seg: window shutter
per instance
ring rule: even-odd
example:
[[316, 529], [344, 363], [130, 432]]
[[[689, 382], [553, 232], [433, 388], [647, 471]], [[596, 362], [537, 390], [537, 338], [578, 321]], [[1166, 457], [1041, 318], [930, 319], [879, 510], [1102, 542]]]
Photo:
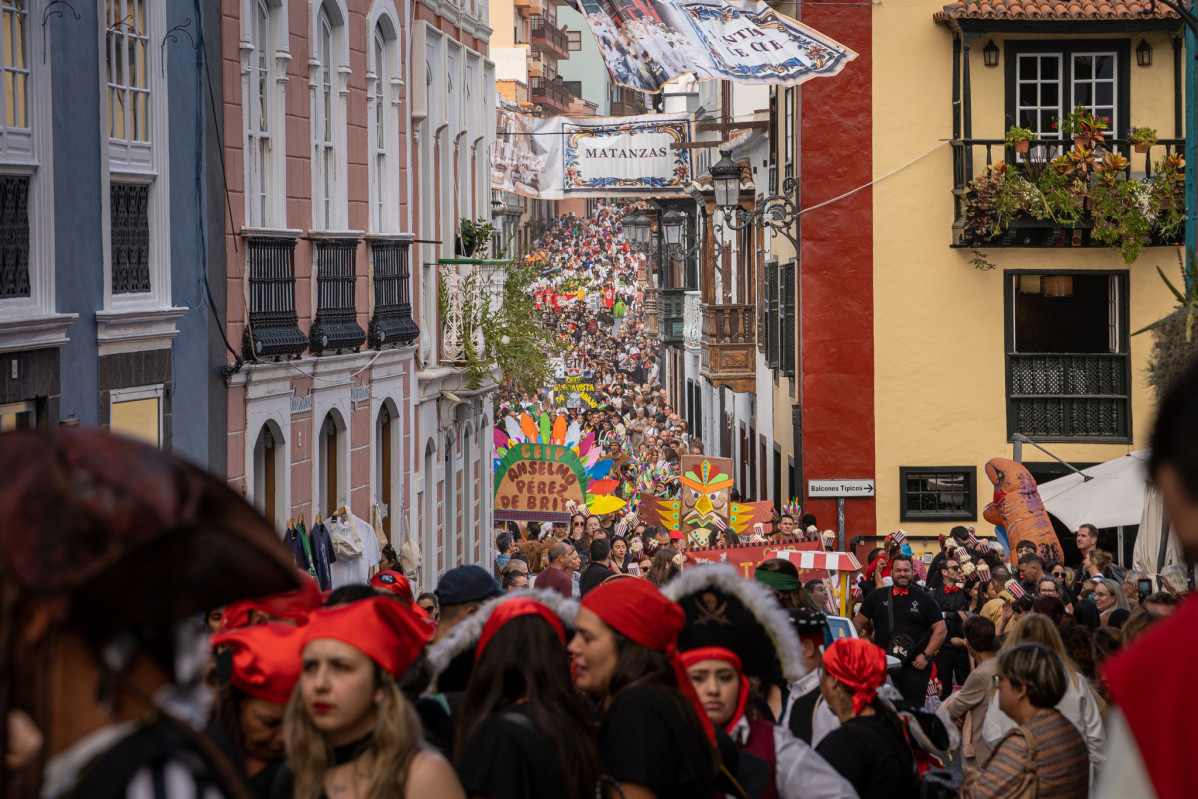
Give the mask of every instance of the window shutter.
[[768, 367], [777, 370], [779, 363], [778, 318], [779, 310], [778, 274], [779, 270], [777, 262], [766, 263], [765, 272], [766, 306], [765, 323], [765, 341], [766, 359]]

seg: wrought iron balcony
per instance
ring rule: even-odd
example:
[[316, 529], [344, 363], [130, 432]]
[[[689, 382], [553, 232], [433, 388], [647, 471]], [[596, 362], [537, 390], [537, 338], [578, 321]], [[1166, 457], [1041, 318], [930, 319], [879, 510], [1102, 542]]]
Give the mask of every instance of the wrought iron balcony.
[[530, 82], [530, 99], [532, 103], [547, 106], [553, 111], [564, 112], [568, 111], [573, 98], [567, 89], [560, 83], [553, 80], [548, 80], [543, 77], [531, 77]]
[[731, 388], [735, 392], [755, 391], [756, 335], [756, 306], [751, 304], [702, 305], [701, 372], [714, 386]]
[[685, 290], [680, 288], [664, 288], [658, 289], [657, 304], [658, 328], [658, 341], [664, 345], [679, 345], [683, 344]]
[[530, 19], [531, 25], [530, 41], [533, 46], [540, 48], [559, 58], [569, 58], [567, 35], [563, 31], [543, 16], [535, 13]]
[[410, 242], [402, 240], [377, 240], [370, 243], [374, 290], [374, 311], [369, 324], [368, 336], [371, 347], [379, 348], [409, 344], [417, 338], [420, 331], [412, 317], [411, 286], [409, 259]]
[[1128, 354], [1011, 354], [1007, 354], [1008, 434], [1021, 433], [1038, 441], [1079, 441], [1130, 442], [1130, 362]]
[[[952, 140], [954, 175], [954, 213], [951, 247], [1102, 247], [1110, 245], [1094, 235], [1095, 219], [1091, 187], [1072, 191], [1077, 207], [1074, 212], [1062, 214], [1056, 196], [1042, 190], [1043, 175], [1053, 169], [1049, 161], [1074, 149], [1069, 139], [1033, 139], [1029, 153], [1017, 153], [1001, 139]], [[1158, 162], [1184, 155], [1184, 139], [1163, 139], [1146, 152], [1136, 152], [1126, 139], [1107, 138], [1099, 146], [1128, 160], [1128, 165], [1119, 172], [1117, 181], [1146, 181], [1157, 192], [1161, 210], [1154, 218], [1145, 244], [1154, 245], [1175, 245], [1184, 242], [1184, 194], [1178, 181], [1174, 192], [1158, 184], [1167, 174], [1154, 171]], [[1023, 178], [1029, 190], [1006, 199], [983, 195], [971, 186], [975, 178], [986, 178], [992, 167], [1005, 162], [1008, 176]], [[1083, 165], [1080, 172], [1083, 178], [1094, 171], [1104, 153], [1098, 151], [1095, 160]]]
[[283, 237], [248, 237], [246, 241], [246, 271], [249, 282], [248, 324], [243, 335], [242, 349], [244, 359], [251, 360], [301, 355], [308, 345], [308, 339], [299, 329], [295, 302], [294, 239]]
[[358, 350], [366, 339], [366, 333], [358, 323], [354, 299], [356, 279], [355, 264], [358, 239], [334, 239], [315, 243], [314, 251], [317, 291], [317, 310], [309, 334], [309, 347], [312, 353], [318, 355], [329, 351]]

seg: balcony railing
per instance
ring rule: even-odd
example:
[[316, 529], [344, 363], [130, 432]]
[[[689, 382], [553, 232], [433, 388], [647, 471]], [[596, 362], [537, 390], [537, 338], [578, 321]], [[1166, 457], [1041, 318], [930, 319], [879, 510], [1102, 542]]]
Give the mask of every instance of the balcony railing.
[[[1030, 142], [1030, 153], [1017, 153], [1001, 139], [952, 140], [954, 177], [954, 216], [951, 247], [1003, 246], [1016, 247], [1109, 246], [1091, 235], [1093, 226], [1088, 197], [1082, 217], [1076, 221], [1059, 221], [1049, 214], [1041, 220], [1028, 211], [1020, 211], [1005, 229], [993, 234], [973, 219], [966, 199], [970, 196], [970, 183], [1000, 161], [1004, 162], [1034, 185], [1054, 157], [1071, 151], [1073, 144], [1067, 139], [1041, 139]], [[1184, 153], [1184, 139], [1163, 139], [1146, 153], [1137, 153], [1126, 139], [1106, 138], [1101, 147], [1125, 157], [1131, 162], [1122, 172], [1121, 180], [1151, 180], [1154, 174], [1154, 163], [1166, 157]], [[1182, 225], [1163, 232], [1157, 224], [1148, 235], [1151, 245], [1177, 245], [1185, 239]], [[1183, 201], [1178, 191], [1178, 209]]]
[[502, 299], [508, 261], [441, 260], [439, 264], [438, 293], [440, 324], [440, 357], [443, 362], [460, 366], [485, 359], [486, 338], [484, 331], [485, 318], [488, 313], [497, 309]]
[[728, 387], [737, 392], [751, 391], [755, 389], [756, 336], [756, 306], [752, 304], [719, 304], [702, 306], [701, 373], [715, 385]]
[[1128, 354], [1011, 354], [1007, 355], [1008, 377], [1008, 434], [1021, 433], [1033, 439], [1045, 441], [1130, 441], [1130, 363]]
[[684, 313], [685, 293], [683, 289], [673, 288], [658, 289], [658, 333], [660, 342], [664, 344], [677, 344], [682, 342], [684, 333]]
[[374, 311], [369, 324], [368, 336], [371, 347], [378, 348], [408, 344], [417, 338], [420, 331], [412, 317], [411, 287], [409, 257], [410, 242], [401, 240], [376, 240], [371, 243], [370, 249], [374, 289]]
[[251, 237], [246, 239], [246, 271], [249, 282], [248, 324], [243, 336], [243, 357], [248, 360], [300, 355], [308, 347], [308, 338], [300, 331], [295, 303], [294, 239], [275, 237]]
[[573, 99], [568, 90], [558, 82], [540, 77], [531, 77], [530, 82], [530, 100], [535, 104], [549, 105], [555, 110], [565, 112]]
[[530, 40], [532, 45], [546, 50], [550, 50], [560, 58], [569, 58], [567, 35], [542, 15], [532, 15], [531, 20], [531, 31]]
[[309, 348], [314, 355], [329, 351], [358, 350], [366, 339], [366, 333], [357, 322], [355, 303], [357, 239], [318, 241], [314, 248], [317, 289], [317, 310], [309, 334]]
[[609, 88], [609, 112], [611, 116], [631, 116], [645, 113], [644, 104], [640, 93], [624, 87], [613, 84]]

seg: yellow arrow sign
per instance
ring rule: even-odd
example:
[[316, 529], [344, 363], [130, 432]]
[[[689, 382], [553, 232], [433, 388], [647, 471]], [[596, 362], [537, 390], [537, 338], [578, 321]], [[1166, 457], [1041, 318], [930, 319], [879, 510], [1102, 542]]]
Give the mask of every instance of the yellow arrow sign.
[[592, 407], [597, 407], [597, 402], [592, 399], [589, 394], [585, 391], [581, 391], [579, 394], [580, 398], [587, 403]]

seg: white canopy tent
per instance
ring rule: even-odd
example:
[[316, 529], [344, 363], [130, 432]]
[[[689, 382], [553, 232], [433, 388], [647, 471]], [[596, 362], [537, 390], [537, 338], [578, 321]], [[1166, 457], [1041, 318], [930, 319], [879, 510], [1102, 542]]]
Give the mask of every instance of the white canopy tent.
[[1081, 524], [1089, 523], [1101, 528], [1121, 527], [1139, 524], [1144, 511], [1144, 490], [1149, 481], [1145, 466], [1150, 451], [1144, 448], [1115, 459], [1042, 484], [1038, 488], [1046, 510], [1075, 532]]

